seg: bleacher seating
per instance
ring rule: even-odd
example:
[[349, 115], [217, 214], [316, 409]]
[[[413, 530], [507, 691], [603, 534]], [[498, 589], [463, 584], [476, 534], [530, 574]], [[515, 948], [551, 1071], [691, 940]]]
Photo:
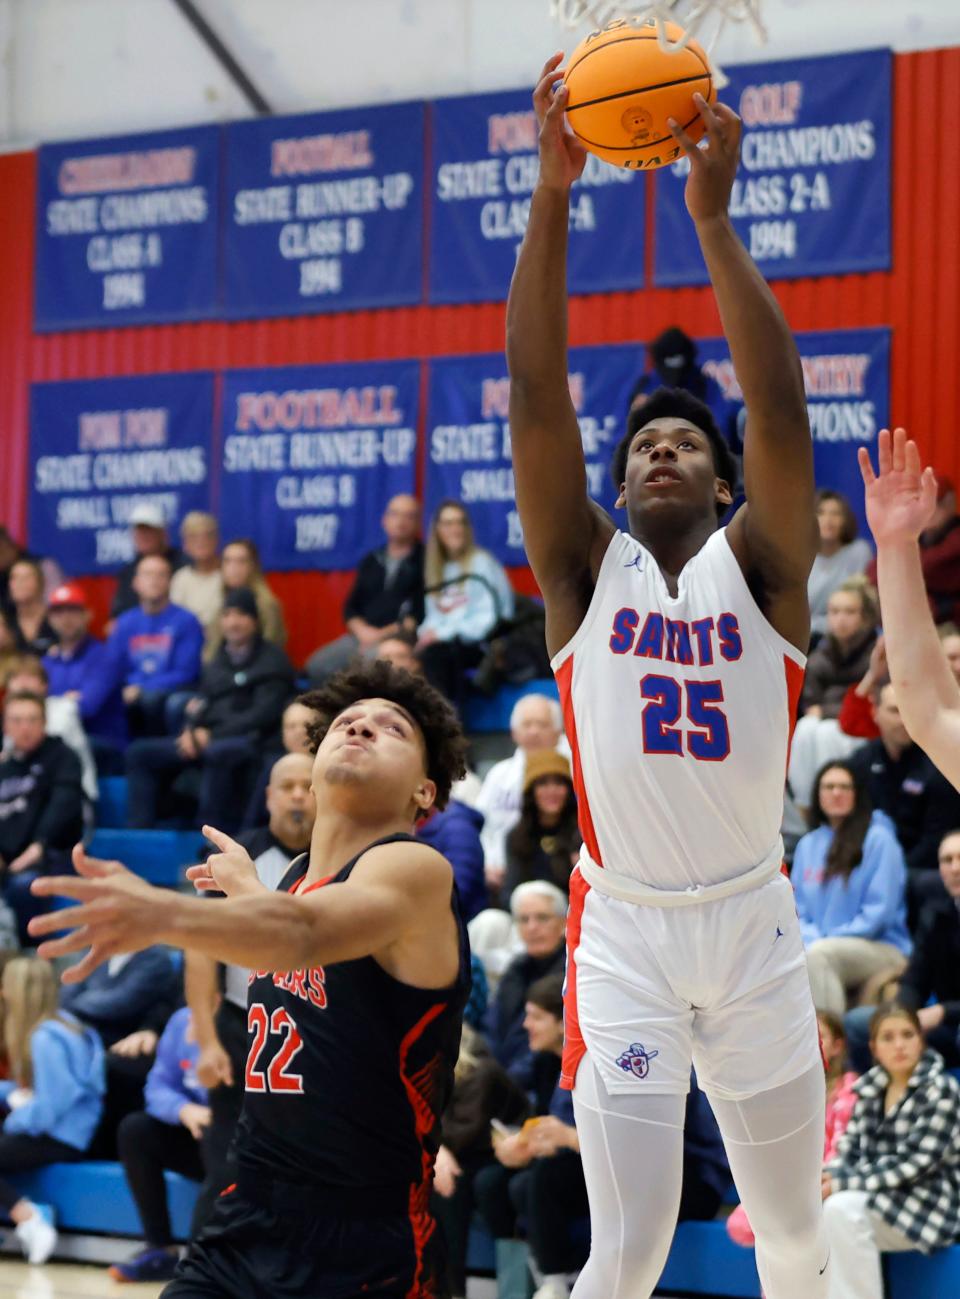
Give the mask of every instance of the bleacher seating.
[[[36, 1202], [53, 1205], [60, 1230], [85, 1234], [142, 1237], [142, 1229], [119, 1162], [87, 1162], [78, 1164], [57, 1164], [12, 1178], [18, 1188]], [[709, 1222], [685, 1222], [679, 1226], [657, 1291], [687, 1295], [722, 1296], [726, 1299], [759, 1299], [760, 1293], [753, 1252], [732, 1243], [721, 1220]], [[960, 1293], [960, 1246], [928, 1257], [917, 1253], [887, 1256], [888, 1299], [942, 1299]], [[199, 1185], [176, 1174], [166, 1173], [172, 1230], [176, 1241], [188, 1239], [191, 1218]], [[468, 1269], [474, 1273], [493, 1273], [495, 1266], [493, 1240], [475, 1223], [469, 1238]]]
[[113, 777], [100, 777], [98, 784], [99, 795], [96, 810], [96, 823], [98, 828], [107, 829], [124, 828], [127, 824], [128, 792], [128, 784], [126, 776], [115, 776]]
[[152, 884], [174, 887], [182, 883], [184, 868], [198, 861], [203, 839], [200, 831], [104, 829], [96, 830], [88, 846], [88, 852], [95, 857], [120, 861]]
[[[93, 1161], [76, 1164], [53, 1164], [35, 1171], [15, 1175], [11, 1179], [20, 1190], [35, 1202], [53, 1205], [58, 1229], [81, 1233], [142, 1237], [142, 1228], [120, 1162]], [[176, 1240], [185, 1241], [189, 1235], [191, 1217], [200, 1185], [174, 1173], [166, 1172], [166, 1179], [172, 1232]]]
[[468, 698], [465, 714], [465, 724], [468, 734], [482, 734], [496, 732], [508, 732], [510, 728], [510, 716], [515, 703], [525, 695], [533, 693], [545, 694], [554, 699], [560, 698], [554, 678], [550, 677], [531, 681], [522, 685], [503, 685], [492, 698], [474, 694]]

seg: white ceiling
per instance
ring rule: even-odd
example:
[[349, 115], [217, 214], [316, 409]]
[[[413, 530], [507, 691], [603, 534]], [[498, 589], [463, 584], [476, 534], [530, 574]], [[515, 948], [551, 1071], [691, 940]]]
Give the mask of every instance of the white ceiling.
[[[275, 111], [284, 112], [465, 93], [530, 84], [546, 56], [556, 48], [571, 48], [579, 35], [562, 30], [549, 16], [549, 0], [196, 0], [199, 6]], [[251, 114], [246, 100], [170, 0], [0, 0], [0, 148], [24, 147], [49, 139], [120, 133], [202, 121], [222, 121]], [[728, 63], [886, 45], [902, 50], [960, 44], [960, 0], [764, 0], [770, 45], [759, 49], [746, 29], [729, 29], [716, 53]]]

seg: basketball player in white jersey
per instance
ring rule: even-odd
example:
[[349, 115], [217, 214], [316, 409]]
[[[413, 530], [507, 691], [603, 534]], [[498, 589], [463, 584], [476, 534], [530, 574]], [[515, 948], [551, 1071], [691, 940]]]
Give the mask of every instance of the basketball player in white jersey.
[[716, 1112], [741, 1197], [756, 1233], [758, 1268], [768, 1299], [821, 1299], [828, 1291], [828, 1250], [821, 1220], [824, 1087], [815, 1019], [791, 888], [781, 872], [780, 822], [788, 748], [810, 635], [806, 585], [816, 548], [812, 449], [799, 356], [776, 301], [732, 228], [727, 212], [739, 154], [740, 121], [729, 108], [696, 100], [708, 132], [703, 151], [675, 130], [692, 163], [686, 193], [748, 411], [744, 469], [747, 502], [723, 530], [717, 522], [732, 500], [732, 460], [707, 408], [687, 393], [663, 389], [633, 414], [613, 464], [624, 531], [588, 499], [581, 439], [567, 383], [565, 263], [569, 188], [584, 166], [584, 152], [565, 127], [558, 55], [547, 63], [533, 98], [541, 122], [540, 174], [510, 294], [507, 331], [516, 494], [528, 555], [546, 602], [548, 640], [573, 756], [585, 850], [571, 881], [563, 1082], [572, 1089], [591, 1209], [592, 1250], [574, 1299], [647, 1299], [656, 1285], [672, 1240], [680, 1192], [684, 1104], [692, 1061]]
[[893, 436], [885, 429], [878, 434], [879, 476], [874, 474], [866, 448], [858, 451], [866, 492], [867, 518], [877, 546], [878, 578], [889, 673], [903, 721], [912, 738], [955, 786], [960, 790], [960, 689], [947, 663], [931, 615], [920, 561], [919, 538], [932, 522], [937, 502], [937, 482], [932, 468], [921, 469], [919, 450], [903, 429], [896, 429]]

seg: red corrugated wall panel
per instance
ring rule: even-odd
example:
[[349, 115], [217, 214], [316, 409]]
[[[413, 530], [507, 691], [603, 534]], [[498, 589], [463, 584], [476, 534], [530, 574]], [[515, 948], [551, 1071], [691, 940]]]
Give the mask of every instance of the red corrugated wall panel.
[[[31, 332], [35, 159], [31, 153], [0, 156], [0, 481], [0, 515], [18, 535], [24, 534], [27, 455], [27, 394], [30, 381], [198, 369], [431, 356], [501, 350], [503, 337], [503, 304], [416, 308], [228, 324], [221, 322], [38, 335]], [[894, 79], [894, 267], [893, 272], [778, 283], [774, 288], [795, 330], [889, 326], [893, 328], [892, 415], [916, 435], [939, 471], [960, 479], [960, 244], [956, 227], [960, 203], [960, 152], [936, 126], [960, 120], [960, 48], [896, 56]], [[670, 323], [680, 323], [694, 335], [718, 333], [718, 319], [710, 292], [702, 289], [654, 290], [579, 298], [571, 303], [570, 340], [574, 346], [646, 339]], [[271, 578], [277, 592], [295, 614], [291, 648], [297, 658], [336, 630], [347, 579], [344, 575], [284, 574]], [[107, 602], [105, 583], [93, 584], [101, 608]], [[516, 575], [529, 590], [529, 574]]]

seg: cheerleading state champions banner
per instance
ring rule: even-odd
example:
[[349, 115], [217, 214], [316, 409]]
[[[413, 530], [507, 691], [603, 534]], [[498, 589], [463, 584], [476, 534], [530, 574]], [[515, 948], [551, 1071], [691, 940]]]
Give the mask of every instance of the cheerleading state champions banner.
[[[508, 567], [527, 564], [515, 499], [508, 414], [509, 380], [503, 355], [443, 358], [430, 363], [425, 494], [426, 520], [431, 519], [440, 502], [447, 498], [462, 501], [470, 515], [478, 541]], [[613, 452], [624, 430], [629, 395], [644, 366], [644, 348], [639, 344], [570, 349], [568, 372], [570, 393], [581, 431], [589, 494], [613, 515], [616, 495], [609, 468]]]
[[211, 374], [195, 373], [33, 384], [30, 395], [30, 473], [28, 497], [28, 533], [30, 550], [56, 559], [67, 574], [74, 576], [108, 574], [134, 557], [129, 516], [138, 505], [148, 504], [161, 511], [172, 534], [187, 511], [208, 509], [210, 444], [213, 416], [214, 379]]
[[[848, 498], [860, 522], [862, 535], [867, 535], [863, 488], [856, 450], [864, 445], [873, 455], [877, 432], [889, 424], [891, 331], [885, 327], [872, 329], [801, 333], [794, 336], [801, 358], [814, 451], [816, 485], [837, 490]], [[698, 358], [702, 368], [716, 379], [729, 401], [742, 402], [742, 394], [735, 376], [728, 346], [723, 338], [698, 341]]]
[[201, 319], [215, 313], [217, 293], [220, 133], [218, 127], [200, 127], [147, 134], [44, 145], [38, 151], [37, 229], [35, 263], [35, 327], [38, 331]]
[[416, 303], [422, 299], [423, 251], [424, 104], [408, 103], [240, 122], [227, 127], [224, 251], [225, 315], [234, 318], [325, 312]]
[[244, 535], [256, 541], [264, 567], [273, 570], [350, 570], [374, 542], [386, 504], [395, 493], [414, 493], [420, 371], [419, 362], [375, 362], [336, 366], [257, 369], [228, 372], [223, 379], [221, 457], [219, 469], [219, 520], [224, 541]]
[[[505, 300], [527, 222], [531, 197], [538, 175], [538, 126], [529, 90], [441, 99], [429, 105], [431, 137], [429, 297], [434, 304]], [[568, 281], [570, 293], [621, 291], [643, 287], [646, 185], [636, 173], [610, 165], [588, 153], [585, 170], [570, 194]]]
[[[779, 62], [758, 63], [726, 68], [730, 82], [720, 95], [743, 119], [741, 158], [729, 209], [739, 235], [767, 278], [795, 278], [890, 269], [891, 263], [891, 136], [892, 52], [885, 49]], [[684, 187], [690, 164], [685, 158], [656, 174], [654, 282], [659, 286], [703, 284], [707, 278], [694, 227], [684, 206]]]

